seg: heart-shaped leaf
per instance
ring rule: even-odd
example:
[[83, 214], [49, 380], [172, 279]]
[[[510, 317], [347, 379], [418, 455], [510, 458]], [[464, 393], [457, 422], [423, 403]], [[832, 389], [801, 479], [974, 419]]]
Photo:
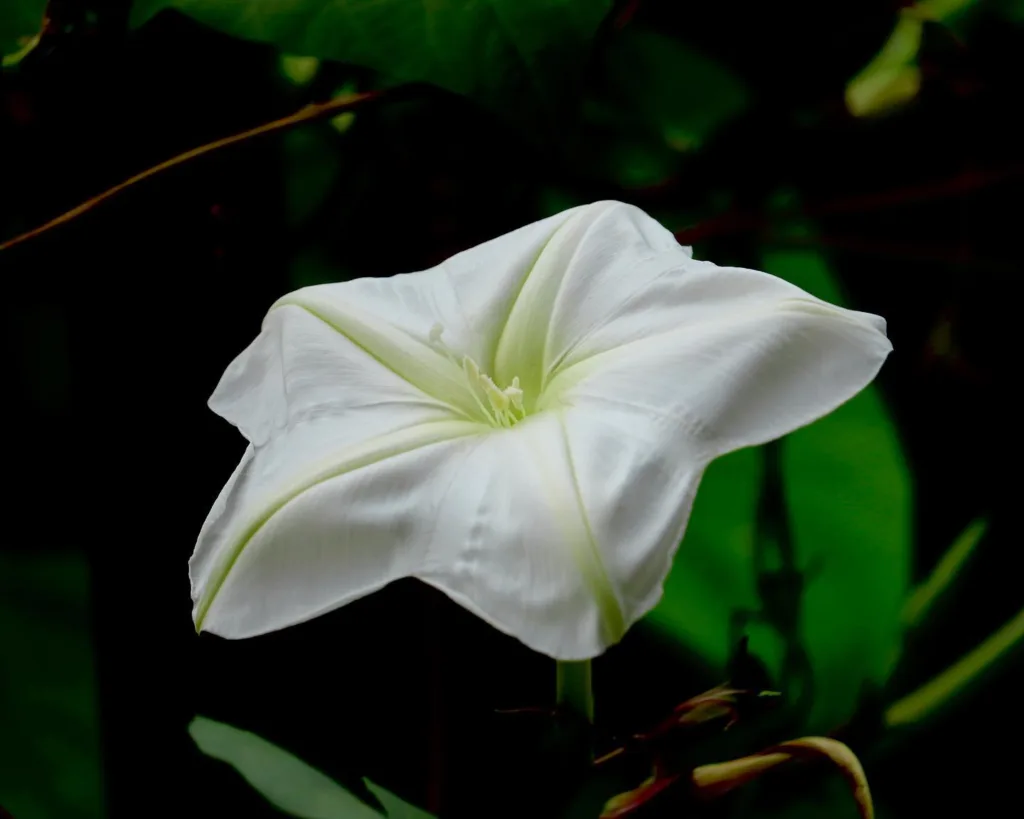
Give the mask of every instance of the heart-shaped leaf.
[[423, 0], [143, 0], [134, 4], [133, 21], [141, 24], [163, 8], [174, 8], [218, 30], [238, 37], [271, 44], [291, 54], [311, 56], [372, 68], [395, 82], [426, 82], [473, 98], [510, 118], [553, 129], [575, 102], [577, 89], [594, 35], [611, 6], [611, 0], [451, 0], [443, 4]]

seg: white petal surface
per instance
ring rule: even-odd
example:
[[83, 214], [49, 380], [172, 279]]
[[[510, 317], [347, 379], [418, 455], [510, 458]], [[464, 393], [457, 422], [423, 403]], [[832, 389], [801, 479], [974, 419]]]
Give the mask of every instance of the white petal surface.
[[674, 417], [644, 412], [626, 404], [610, 405], [595, 413], [591, 407], [574, 407], [563, 412], [565, 430], [575, 465], [580, 493], [606, 572], [613, 578], [627, 628], [644, 616], [660, 599], [664, 582], [680, 543], [708, 457], [700, 448], [701, 441]]
[[[289, 625], [386, 584], [400, 567], [415, 568], [415, 545], [393, 537], [382, 547], [379, 539], [402, 527], [400, 505], [415, 502], [412, 496], [395, 501], [396, 493], [406, 490], [414, 464], [431, 463], [445, 439], [478, 431], [445, 404], [414, 387], [331, 326], [302, 307], [287, 304], [268, 313], [260, 336], [229, 366], [210, 401], [211, 407], [238, 427], [252, 444], [214, 505], [202, 529], [189, 565], [195, 618], [199, 626], [228, 636], [246, 636]], [[329, 485], [340, 480], [378, 488], [379, 509], [356, 493], [361, 509], [380, 522], [383, 531], [366, 543], [343, 549], [328, 549], [325, 542], [345, 543], [345, 531], [362, 532], [356, 515], [349, 515], [353, 529], [331, 529], [345, 505], [321, 510], [326, 518], [305, 507]], [[337, 585], [314, 592], [310, 583], [327, 582], [326, 568], [340, 562]], [[409, 555], [398, 555], [398, 547], [408, 547]]]
[[627, 628], [655, 606], [685, 528], [704, 468], [713, 458], [739, 448], [775, 439], [830, 412], [871, 382], [891, 348], [874, 323], [849, 312], [795, 300], [708, 324], [695, 333], [688, 329], [651, 337], [587, 360], [559, 376], [573, 384], [560, 393], [582, 497], [610, 576], [615, 579]]
[[[661, 423], [670, 418], [676, 426], [666, 434], [691, 438], [707, 460], [739, 448], [771, 441], [828, 413], [863, 389], [875, 376], [892, 348], [875, 317], [838, 308], [808, 297], [767, 300], [748, 309], [723, 309], [674, 331], [651, 335], [589, 358], [559, 373], [549, 387], [558, 402], [599, 414], [612, 407], [625, 407]], [[719, 269], [721, 280], [750, 278], [756, 272]]]
[[561, 416], [552, 413], [529, 418], [514, 428], [487, 435], [462, 458], [457, 470], [443, 476], [448, 485], [428, 552], [429, 562], [415, 575], [437, 587], [499, 629], [514, 636], [537, 651], [565, 660], [591, 658], [619, 640], [624, 632], [621, 600], [581, 501]]
[[334, 419], [321, 419], [301, 426], [258, 449], [251, 447], [205, 524], [190, 565], [196, 626], [227, 637], [247, 637], [293, 625], [324, 613], [378, 589], [395, 579], [415, 573], [424, 560], [441, 496], [445, 472], [480, 431], [479, 425], [456, 421], [443, 421], [385, 433], [332, 451], [329, 441], [346, 437]]
[[[707, 462], [730, 450], [774, 439], [827, 413], [871, 382], [891, 348], [879, 318], [831, 306], [768, 274], [696, 262], [671, 234], [635, 207], [606, 201], [560, 214], [479, 246], [422, 273], [307, 288], [285, 297], [269, 313], [260, 336], [229, 368], [209, 403], [247, 436], [252, 445], [208, 516], [190, 565], [197, 624], [226, 636], [245, 637], [302, 622], [405, 576], [418, 576], [526, 645], [562, 660], [599, 655], [657, 602]], [[470, 356], [504, 388], [518, 377], [529, 416], [508, 430], [485, 425], [486, 409], [459, 365], [463, 355]], [[440, 323], [447, 352], [430, 335]]]
[[214, 411], [237, 426], [249, 441], [258, 446], [288, 428], [316, 418], [346, 418], [353, 430], [352, 441], [365, 437], [359, 426], [364, 420], [372, 426], [364, 435], [378, 434], [383, 430], [455, 416], [448, 406], [409, 383], [320, 318], [301, 307], [290, 305], [271, 310], [264, 321], [261, 334], [228, 367], [208, 404]]
[[321, 456], [315, 468], [308, 456], [293, 456], [327, 437], [326, 420], [304, 426], [247, 455], [215, 505], [191, 564], [197, 620], [203, 628], [226, 637], [248, 637], [303, 622], [372, 592], [400, 577], [416, 576], [448, 593], [454, 600], [536, 650], [565, 660], [594, 656], [621, 638], [625, 627], [618, 589], [580, 499], [564, 424], [555, 413], [532, 418], [512, 429], [480, 433], [480, 426], [448, 421], [381, 436], [367, 445], [345, 448], [339, 456]]
[[400, 329], [414, 339], [425, 340], [436, 323], [444, 328], [444, 341], [454, 352], [474, 358], [486, 371], [492, 362], [499, 335], [526, 280], [542, 252], [558, 228], [587, 208], [575, 208], [523, 227], [457, 254], [432, 269], [382, 278], [368, 278], [304, 288], [286, 298], [356, 309], [381, 323]]
[[577, 345], [622, 312], [634, 315], [647, 314], [645, 320], [655, 322], [657, 318], [650, 309], [653, 300], [643, 297], [662, 278], [692, 266], [690, 248], [681, 247], [667, 230], [640, 210], [617, 202], [602, 202], [573, 210], [548, 242], [523, 285], [503, 331], [496, 353], [494, 371], [499, 382], [506, 383], [517, 374], [523, 379], [526, 392], [535, 396]]

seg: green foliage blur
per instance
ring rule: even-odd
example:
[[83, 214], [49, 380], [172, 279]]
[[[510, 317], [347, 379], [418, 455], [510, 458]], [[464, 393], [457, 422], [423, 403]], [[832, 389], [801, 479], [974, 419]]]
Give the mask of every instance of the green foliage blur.
[[[404, 586], [288, 634], [229, 648], [191, 635], [184, 567], [200, 520], [233, 456], [227, 433], [202, 414], [209, 389], [276, 295], [302, 285], [426, 268], [460, 249], [575, 204], [611, 197], [644, 207], [704, 259], [767, 270], [827, 300], [886, 316], [896, 352], [877, 383], [830, 416], [774, 444], [729, 455], [709, 468], [661, 603], [624, 642], [597, 661], [597, 746], [649, 728], [679, 703], [752, 663], [757, 680], [781, 693], [780, 708], [693, 752], [698, 765], [806, 733], [837, 733], [863, 757], [881, 816], [910, 819], [943, 809], [979, 816], [1015, 797], [998, 744], [1019, 741], [1021, 592], [1007, 556], [1019, 541], [1003, 441], [1013, 438], [1014, 312], [1024, 128], [1018, 114], [1024, 70], [1024, 5], [1018, 0], [932, 0], [851, 4], [560, 0], [7, 0], [0, 6], [0, 241], [16, 236], [175, 154], [322, 102], [380, 88], [386, 93], [369, 106], [238, 145], [164, 173], [0, 255], [6, 300], [12, 526], [0, 552], [0, 805], [18, 819], [96, 819], [137, 810], [139, 794], [188, 807], [182, 816], [596, 816], [605, 798], [637, 786], [649, 770], [618, 769], [601, 783], [579, 771], [577, 734], [493, 711], [544, 702], [551, 669], [425, 591]], [[855, 816], [840, 779], [810, 768], [756, 783], [707, 810], [721, 816]], [[264, 741], [195, 713], [254, 730], [316, 764], [317, 771]], [[669, 796], [635, 815], [676, 816], [689, 807]], [[426, 638], [409, 626], [410, 617], [436, 624]], [[319, 648], [345, 635], [335, 657]]]

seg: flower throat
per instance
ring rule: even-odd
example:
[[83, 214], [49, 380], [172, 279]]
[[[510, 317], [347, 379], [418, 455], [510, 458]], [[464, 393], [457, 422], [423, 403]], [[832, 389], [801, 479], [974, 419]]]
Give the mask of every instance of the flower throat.
[[448, 349], [441, 339], [444, 329], [441, 324], [434, 324], [429, 335], [430, 346], [461, 368], [467, 380], [470, 392], [483, 415], [491, 425], [501, 428], [511, 428], [526, 416], [523, 400], [523, 392], [520, 387], [518, 375], [513, 378], [511, 384], [503, 389], [498, 387], [491, 377], [482, 371], [476, 361], [466, 354], [459, 358]]

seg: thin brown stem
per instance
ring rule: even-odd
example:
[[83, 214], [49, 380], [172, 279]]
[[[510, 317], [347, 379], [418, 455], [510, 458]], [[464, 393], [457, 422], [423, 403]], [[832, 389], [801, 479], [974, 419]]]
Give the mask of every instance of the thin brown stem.
[[216, 151], [256, 138], [284, 131], [311, 122], [330, 118], [344, 112], [351, 112], [382, 100], [398, 98], [400, 90], [408, 90], [414, 86], [403, 86], [389, 90], [378, 90], [333, 99], [326, 102], [310, 104], [290, 115], [191, 149], [147, 169], [112, 187], [44, 224], [0, 244], [0, 251], [9, 249], [35, 238], [84, 214], [130, 188], [159, 174]]

